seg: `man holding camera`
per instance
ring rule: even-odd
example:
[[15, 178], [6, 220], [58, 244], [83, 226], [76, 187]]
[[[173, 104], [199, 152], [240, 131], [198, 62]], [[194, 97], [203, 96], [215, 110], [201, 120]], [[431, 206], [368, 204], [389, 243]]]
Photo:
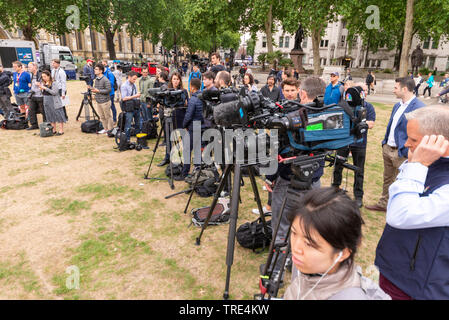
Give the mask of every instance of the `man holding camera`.
[[95, 100], [97, 104], [97, 110], [99, 111], [99, 115], [104, 128], [103, 130], [99, 131], [99, 135], [100, 134], [106, 133], [114, 128], [113, 124], [110, 105], [110, 97], [111, 85], [109, 80], [104, 75], [104, 68], [103, 64], [99, 63], [95, 66], [94, 70], [96, 77], [94, 81], [94, 87], [88, 85], [88, 87], [95, 95]]
[[1, 111], [6, 119], [13, 110], [13, 107], [10, 100], [11, 94], [9, 87], [12, 82], [12, 79], [9, 73], [5, 72], [2, 65], [0, 65], [0, 113]]
[[93, 60], [89, 59], [87, 59], [86, 64], [83, 68], [83, 76], [89, 77], [88, 78], [87, 84], [90, 86], [92, 86], [95, 78], [95, 74], [93, 64]]
[[130, 131], [133, 118], [136, 128], [136, 133], [140, 132], [140, 98], [141, 94], [137, 92], [137, 89], [135, 83], [137, 81], [138, 75], [135, 71], [129, 71], [127, 81], [121, 86], [122, 104], [122, 111], [126, 113], [125, 116], [125, 126], [124, 130], [128, 141], [129, 141], [131, 136]]
[[[287, 218], [289, 212], [297, 209], [296, 202], [308, 189], [301, 190], [290, 187], [291, 181], [294, 178], [292, 169], [290, 164], [286, 165], [281, 162], [278, 167], [278, 171], [276, 175], [272, 176], [267, 176], [267, 181], [274, 181], [271, 185], [267, 182], [266, 186], [268, 191], [272, 193], [272, 226], [277, 226], [279, 219], [281, 219], [280, 226], [275, 240], [275, 244], [280, 244], [285, 243], [290, 224]], [[302, 82], [300, 86], [297, 80], [293, 78], [288, 78], [282, 82], [282, 87], [286, 100], [294, 100], [299, 101], [298, 96], [299, 95], [301, 104], [313, 103], [316, 98], [324, 93], [326, 87], [324, 81], [317, 77], [309, 77]], [[321, 164], [319, 169], [313, 175], [310, 188], [319, 188], [321, 185], [320, 179], [323, 174], [323, 168], [324, 164]], [[280, 256], [272, 274], [274, 280], [279, 277], [280, 271], [283, 266], [279, 263], [284, 259]], [[287, 198], [284, 210], [281, 217], [281, 210], [284, 199], [287, 195]], [[273, 238], [274, 236], [275, 227], [273, 227]]]
[[380, 272], [379, 283], [380, 287], [395, 300], [449, 300], [449, 283], [448, 279], [449, 267], [449, 134], [447, 122], [449, 122], [449, 109], [444, 106], [435, 105], [417, 109], [405, 115], [407, 121], [407, 140], [403, 146], [408, 149], [408, 160], [401, 165], [399, 174], [396, 180], [391, 186], [386, 218], [386, 226], [377, 247], [375, 263]]
[[32, 84], [31, 89], [31, 94], [29, 100], [29, 115], [30, 127], [26, 130], [32, 130], [39, 129], [37, 117], [37, 113], [41, 113], [43, 118], [43, 122], [46, 122], [46, 118], [44, 110], [43, 101], [43, 95], [40, 89], [39, 85], [42, 80], [41, 76], [41, 72], [39, 71], [38, 66], [35, 62], [30, 62], [28, 65], [28, 70], [30, 71]]
[[[346, 158], [348, 157], [350, 152], [352, 154], [353, 162], [355, 166], [359, 168], [359, 171], [355, 172], [353, 190], [355, 199], [359, 208], [363, 207], [363, 198], [364, 192], [363, 188], [364, 176], [364, 169], [366, 156], [367, 140], [368, 130], [363, 135], [363, 142], [355, 143], [347, 147], [338, 150], [336, 155]], [[366, 118], [366, 122], [368, 126], [368, 129], [373, 129], [376, 118], [376, 113], [373, 105], [364, 100], [364, 106], [367, 112]], [[338, 162], [337, 162], [334, 169], [332, 186], [340, 187], [342, 180], [342, 176], [343, 166]], [[356, 84], [367, 94], [368, 87], [362, 83]]]

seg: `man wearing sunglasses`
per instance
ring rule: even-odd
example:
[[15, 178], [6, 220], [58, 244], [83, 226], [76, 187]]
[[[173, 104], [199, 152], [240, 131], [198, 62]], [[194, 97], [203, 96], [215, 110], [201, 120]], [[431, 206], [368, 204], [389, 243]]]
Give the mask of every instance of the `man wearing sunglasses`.
[[326, 88], [324, 98], [324, 103], [325, 105], [338, 104], [340, 101], [342, 97], [344, 92], [344, 88], [343, 86], [339, 81], [339, 74], [338, 72], [334, 72], [330, 74], [331, 78], [331, 82]]

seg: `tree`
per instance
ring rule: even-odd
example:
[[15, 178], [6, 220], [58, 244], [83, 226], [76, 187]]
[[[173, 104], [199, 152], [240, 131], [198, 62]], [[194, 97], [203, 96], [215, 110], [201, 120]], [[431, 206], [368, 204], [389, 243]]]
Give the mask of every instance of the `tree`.
[[405, 22], [405, 26], [403, 42], [401, 58], [399, 72], [399, 77], [403, 77], [407, 76], [408, 72], [408, 65], [409, 65], [408, 61], [411, 44], [413, 36], [413, 24], [414, 8], [414, 4], [415, 0], [407, 0], [406, 17]]
[[76, 1], [66, 0], [54, 1], [50, 6], [46, 0], [0, 0], [0, 22], [7, 30], [21, 30], [25, 40], [33, 41], [41, 28], [52, 34], [63, 34], [69, 31], [66, 24], [66, 19], [69, 17], [70, 13], [66, 13], [66, 9], [69, 5], [76, 4]]
[[347, 0], [342, 0], [338, 1], [334, 0], [286, 0], [282, 2], [282, 12], [283, 17], [281, 21], [284, 30], [295, 35], [300, 23], [306, 35], [310, 35], [312, 39], [314, 72], [318, 76], [321, 72], [319, 47], [321, 39], [329, 22], [337, 21], [339, 13], [337, 6]]

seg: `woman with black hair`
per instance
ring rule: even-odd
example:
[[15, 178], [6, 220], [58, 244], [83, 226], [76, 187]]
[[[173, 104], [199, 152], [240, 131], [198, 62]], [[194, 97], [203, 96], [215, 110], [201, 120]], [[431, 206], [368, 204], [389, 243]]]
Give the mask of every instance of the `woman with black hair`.
[[249, 90], [247, 91], [253, 92], [257, 92], [258, 90], [256, 83], [255, 85], [254, 77], [252, 74], [248, 73], [247, 72], [244, 76], [243, 80], [244, 86]]
[[183, 124], [184, 119], [188, 102], [188, 93], [186, 89], [184, 89], [181, 74], [175, 71], [171, 76], [168, 84], [168, 88], [174, 90], [181, 90], [182, 92], [175, 106], [175, 110], [173, 115], [173, 119], [174, 129], [183, 128], [182, 124]]
[[390, 300], [391, 298], [382, 291], [377, 284], [362, 276], [361, 268], [355, 265], [354, 259], [362, 238], [362, 227], [364, 223], [357, 204], [349, 198], [345, 192], [339, 189], [332, 187], [312, 190], [304, 195], [298, 203], [298, 210], [291, 213], [288, 218], [292, 224], [291, 231], [291, 238], [292, 260], [294, 267], [292, 272], [294, 277], [284, 296], [288, 300]]

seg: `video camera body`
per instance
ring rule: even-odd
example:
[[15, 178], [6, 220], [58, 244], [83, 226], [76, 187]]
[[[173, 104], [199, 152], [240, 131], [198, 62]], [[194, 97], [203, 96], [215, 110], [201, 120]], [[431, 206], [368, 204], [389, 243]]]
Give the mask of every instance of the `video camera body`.
[[[336, 150], [350, 145], [361, 140], [368, 127], [366, 123], [366, 110], [364, 106], [365, 95], [362, 87], [355, 87], [347, 90], [343, 101], [338, 104], [324, 105], [323, 97], [319, 97], [311, 104], [302, 104], [297, 101], [284, 101], [280, 103], [274, 103], [260, 93], [250, 92], [242, 90], [237, 94], [235, 89], [231, 89], [235, 96], [227, 95], [231, 100], [223, 101], [221, 92], [213, 94], [213, 99], [208, 97], [211, 102], [214, 122], [218, 125], [228, 128], [279, 129], [280, 149], [296, 155], [320, 151]], [[217, 94], [221, 103], [217, 103]]]
[[148, 91], [149, 96], [146, 101], [156, 104], [160, 104], [164, 106], [164, 110], [166, 113], [169, 112], [171, 113], [175, 108], [185, 108], [185, 105], [180, 106], [180, 102], [184, 100], [183, 96], [184, 90], [178, 90], [170, 89], [162, 90], [159, 88], [149, 88]]

